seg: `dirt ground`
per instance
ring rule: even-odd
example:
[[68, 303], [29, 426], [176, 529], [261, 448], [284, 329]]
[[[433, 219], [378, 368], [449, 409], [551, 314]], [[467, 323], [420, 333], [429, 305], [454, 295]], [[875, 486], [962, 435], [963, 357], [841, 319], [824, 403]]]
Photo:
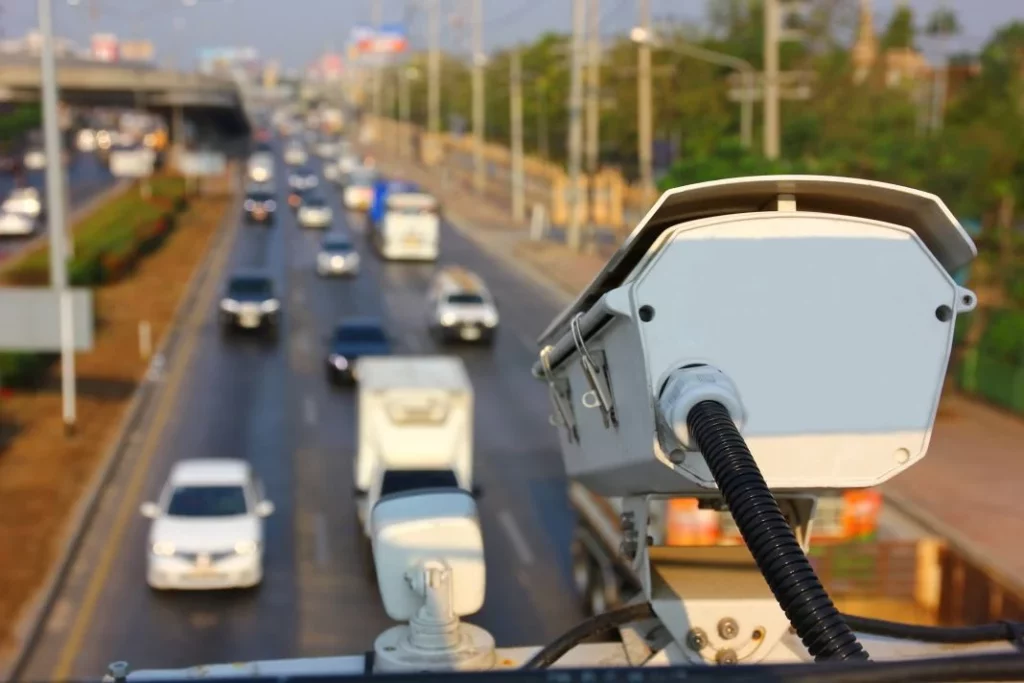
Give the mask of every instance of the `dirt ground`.
[[133, 275], [122, 282], [95, 290], [99, 323], [94, 351], [77, 355], [78, 429], [73, 437], [64, 437], [58, 362], [40, 390], [12, 394], [0, 399], [3, 422], [15, 431], [4, 447], [0, 447], [0, 559], [0, 645], [7, 640], [16, 624], [19, 612], [42, 584], [60, 548], [68, 519], [116, 434], [123, 415], [148, 364], [140, 357], [138, 326], [144, 320], [151, 324], [154, 350], [159, 345], [194, 270], [203, 257], [227, 207], [227, 197], [195, 198], [162, 248], [142, 261]]

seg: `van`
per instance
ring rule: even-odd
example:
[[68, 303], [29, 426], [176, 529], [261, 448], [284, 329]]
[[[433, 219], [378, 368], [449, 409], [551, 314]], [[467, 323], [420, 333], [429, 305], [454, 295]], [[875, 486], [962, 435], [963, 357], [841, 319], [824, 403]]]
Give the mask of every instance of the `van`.
[[493, 298], [483, 281], [478, 275], [460, 266], [452, 266], [440, 270], [434, 278], [428, 291], [428, 328], [433, 336], [443, 342], [462, 341], [489, 344], [493, 343], [499, 324], [499, 315]]

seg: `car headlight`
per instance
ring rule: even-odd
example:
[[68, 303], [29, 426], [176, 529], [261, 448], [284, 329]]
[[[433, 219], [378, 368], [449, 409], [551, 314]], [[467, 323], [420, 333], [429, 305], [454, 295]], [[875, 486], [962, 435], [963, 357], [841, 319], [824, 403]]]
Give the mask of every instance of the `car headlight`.
[[269, 201], [264, 202], [264, 208], [269, 211], [274, 211], [276, 208], [276, 202], [272, 200], [267, 200]]
[[244, 203], [244, 209], [247, 211], [252, 211], [255, 207], [255, 203], [252, 199], [247, 199]]
[[225, 298], [221, 300], [220, 306], [222, 310], [230, 312], [237, 312], [240, 308], [239, 302], [229, 298]]
[[456, 324], [458, 320], [457, 316], [451, 312], [446, 312], [441, 315], [440, 320], [442, 325], [447, 327], [452, 326]]
[[270, 299], [261, 303], [261, 310], [265, 312], [275, 312], [280, 308], [280, 304], [278, 300], [274, 299]]
[[339, 370], [345, 370], [349, 365], [348, 361], [344, 356], [337, 354], [330, 354], [329, 361], [333, 366]]
[[256, 553], [259, 549], [259, 543], [253, 540], [240, 540], [235, 544], [234, 549], [238, 555], [251, 555]]
[[151, 550], [154, 555], [162, 557], [170, 557], [174, 555], [175, 551], [175, 547], [173, 543], [166, 541], [158, 541], [153, 543]]
[[490, 327], [495, 327], [498, 323], [498, 314], [494, 311], [489, 310], [485, 312], [483, 318], [483, 322], [485, 326]]

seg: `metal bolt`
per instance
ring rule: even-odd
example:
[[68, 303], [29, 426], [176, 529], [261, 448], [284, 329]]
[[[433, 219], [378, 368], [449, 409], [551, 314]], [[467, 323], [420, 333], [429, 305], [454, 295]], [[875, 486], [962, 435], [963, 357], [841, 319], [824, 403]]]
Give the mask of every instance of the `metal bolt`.
[[129, 664], [123, 660], [111, 663], [108, 667], [108, 675], [116, 682], [120, 683], [126, 681], [129, 670]]
[[731, 649], [725, 649], [718, 652], [716, 656], [716, 662], [720, 665], [733, 665], [738, 663], [738, 659], [736, 653]]
[[690, 630], [687, 636], [687, 643], [690, 648], [695, 651], [699, 651], [708, 645], [708, 638], [705, 632], [699, 628], [695, 628]]
[[739, 633], [739, 628], [737, 622], [731, 618], [727, 617], [720, 620], [717, 627], [720, 637], [726, 640], [734, 639]]

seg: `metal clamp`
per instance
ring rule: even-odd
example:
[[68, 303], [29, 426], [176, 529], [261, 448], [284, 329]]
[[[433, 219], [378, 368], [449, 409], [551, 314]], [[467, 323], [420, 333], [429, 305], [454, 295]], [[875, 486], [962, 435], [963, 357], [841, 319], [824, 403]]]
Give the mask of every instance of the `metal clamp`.
[[551, 371], [550, 354], [554, 347], [548, 345], [540, 350], [540, 359], [545, 379], [548, 385], [551, 398], [558, 415], [551, 416], [550, 421], [553, 426], [567, 428], [569, 442], [579, 441], [574, 421], [571, 417], [572, 409], [571, 404], [567, 405], [563, 397], [556, 387], [556, 382]]
[[579, 323], [582, 313], [578, 313], [571, 319], [570, 329], [575, 347], [580, 354], [581, 364], [586, 378], [591, 390], [583, 394], [581, 401], [584, 407], [591, 408], [600, 407], [605, 427], [618, 424], [612, 403], [601, 377], [601, 372], [588, 349], [581, 333]]

